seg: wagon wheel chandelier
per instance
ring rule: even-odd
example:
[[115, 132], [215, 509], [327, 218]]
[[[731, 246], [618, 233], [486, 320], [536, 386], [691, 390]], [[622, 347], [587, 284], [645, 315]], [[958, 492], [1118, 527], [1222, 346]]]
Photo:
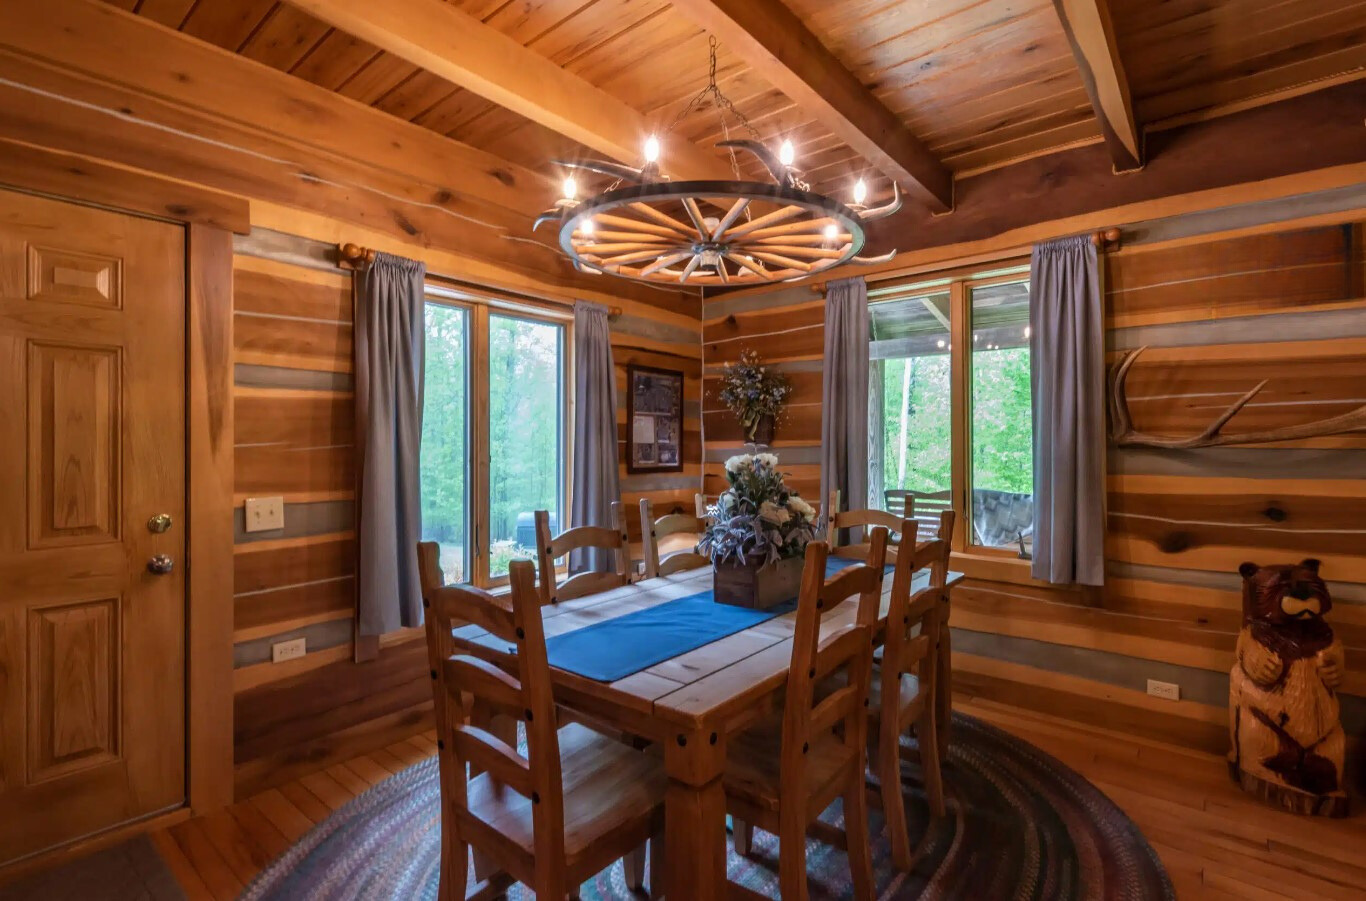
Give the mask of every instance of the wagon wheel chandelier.
[[[727, 148], [735, 180], [672, 181], [660, 171], [661, 139], [653, 134], [643, 144], [644, 165], [638, 168], [603, 160], [551, 161], [567, 169], [587, 172], [610, 181], [600, 193], [580, 199], [578, 182], [572, 174], [564, 180], [563, 197], [536, 219], [535, 226], [558, 220], [560, 247], [579, 270], [668, 285], [740, 286], [796, 280], [845, 263], [865, 264], [889, 261], [897, 251], [873, 258], [858, 256], [865, 243], [864, 223], [889, 216], [902, 207], [899, 189], [893, 182], [893, 199], [884, 206], [866, 207], [867, 187], [861, 178], [853, 187], [849, 205], [812, 189], [795, 167], [794, 145], [785, 139], [776, 155], [758, 139], [760, 135], [716, 85], [716, 38], [710, 40], [709, 84], [691, 100], [665, 132], [666, 137], [689, 114], [711, 102], [720, 117], [723, 139], [715, 146]], [[773, 182], [743, 179], [735, 151], [749, 152], [765, 167]], [[728, 115], [747, 130], [751, 138], [731, 140]]]

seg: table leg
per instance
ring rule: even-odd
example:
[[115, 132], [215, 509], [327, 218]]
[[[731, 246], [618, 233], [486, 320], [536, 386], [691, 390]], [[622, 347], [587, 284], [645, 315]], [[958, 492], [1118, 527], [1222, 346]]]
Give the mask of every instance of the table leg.
[[724, 737], [714, 732], [689, 732], [668, 740], [665, 747], [666, 770], [669, 777], [665, 802], [665, 896], [672, 901], [720, 901], [728, 896], [726, 869], [725, 797], [722, 780], [725, 758]]
[[949, 605], [945, 604], [941, 620], [940, 645], [937, 662], [935, 708], [935, 715], [941, 761], [946, 761], [950, 742], [952, 705], [951, 636], [949, 625]]

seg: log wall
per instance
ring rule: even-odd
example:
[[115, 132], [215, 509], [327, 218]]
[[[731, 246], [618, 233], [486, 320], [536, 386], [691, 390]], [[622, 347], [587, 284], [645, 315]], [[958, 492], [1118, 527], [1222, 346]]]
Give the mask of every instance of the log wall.
[[[1227, 750], [1227, 684], [1240, 617], [1240, 562], [1280, 563], [1318, 556], [1334, 597], [1333, 624], [1349, 650], [1343, 713], [1350, 735], [1366, 732], [1366, 432], [1279, 444], [1180, 451], [1110, 448], [1108, 459], [1107, 585], [1098, 595], [1031, 583], [1022, 564], [960, 560], [954, 565], [974, 575], [954, 594], [955, 688], [982, 697], [1075, 717], [1091, 723], [1218, 752]], [[1260, 379], [1271, 381], [1230, 426], [1233, 430], [1277, 427], [1343, 413], [1366, 402], [1366, 267], [1360, 212], [1312, 228], [1248, 223], [1248, 210], [1145, 224], [1125, 230], [1129, 245], [1105, 258], [1107, 342], [1112, 361], [1124, 350], [1148, 345], [1128, 380], [1135, 426], [1160, 433], [1192, 434]], [[801, 494], [818, 496], [824, 301], [804, 284], [774, 292], [708, 299], [704, 308], [704, 479], [711, 494], [724, 488], [723, 460], [743, 447], [738, 425], [713, 397], [720, 368], [750, 347], [787, 372], [795, 390], [773, 445]], [[1173, 703], [1146, 695], [1148, 678], [1180, 684], [1183, 700]], [[1306, 198], [1280, 206], [1283, 219], [1314, 203]]]

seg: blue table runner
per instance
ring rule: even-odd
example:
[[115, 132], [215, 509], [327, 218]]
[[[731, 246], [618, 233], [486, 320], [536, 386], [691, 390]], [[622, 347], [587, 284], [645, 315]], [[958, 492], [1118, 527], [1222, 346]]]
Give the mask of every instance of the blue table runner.
[[[796, 599], [762, 610], [715, 603], [711, 588], [701, 592], [548, 638], [546, 642], [549, 665], [598, 681], [615, 681], [791, 611], [796, 608]], [[826, 577], [860, 561], [853, 559], [832, 557], [827, 560]]]

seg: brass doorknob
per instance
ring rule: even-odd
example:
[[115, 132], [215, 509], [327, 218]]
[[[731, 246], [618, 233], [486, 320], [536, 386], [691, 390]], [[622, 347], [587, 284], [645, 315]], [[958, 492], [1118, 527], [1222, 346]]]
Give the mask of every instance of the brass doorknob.
[[159, 534], [168, 531], [171, 527], [173, 522], [171, 514], [161, 513], [153, 516], [148, 520], [147, 526], [150, 532]]
[[174, 561], [170, 556], [163, 554], [156, 554], [147, 562], [147, 568], [148, 572], [158, 575], [164, 575], [172, 572], [174, 567]]

